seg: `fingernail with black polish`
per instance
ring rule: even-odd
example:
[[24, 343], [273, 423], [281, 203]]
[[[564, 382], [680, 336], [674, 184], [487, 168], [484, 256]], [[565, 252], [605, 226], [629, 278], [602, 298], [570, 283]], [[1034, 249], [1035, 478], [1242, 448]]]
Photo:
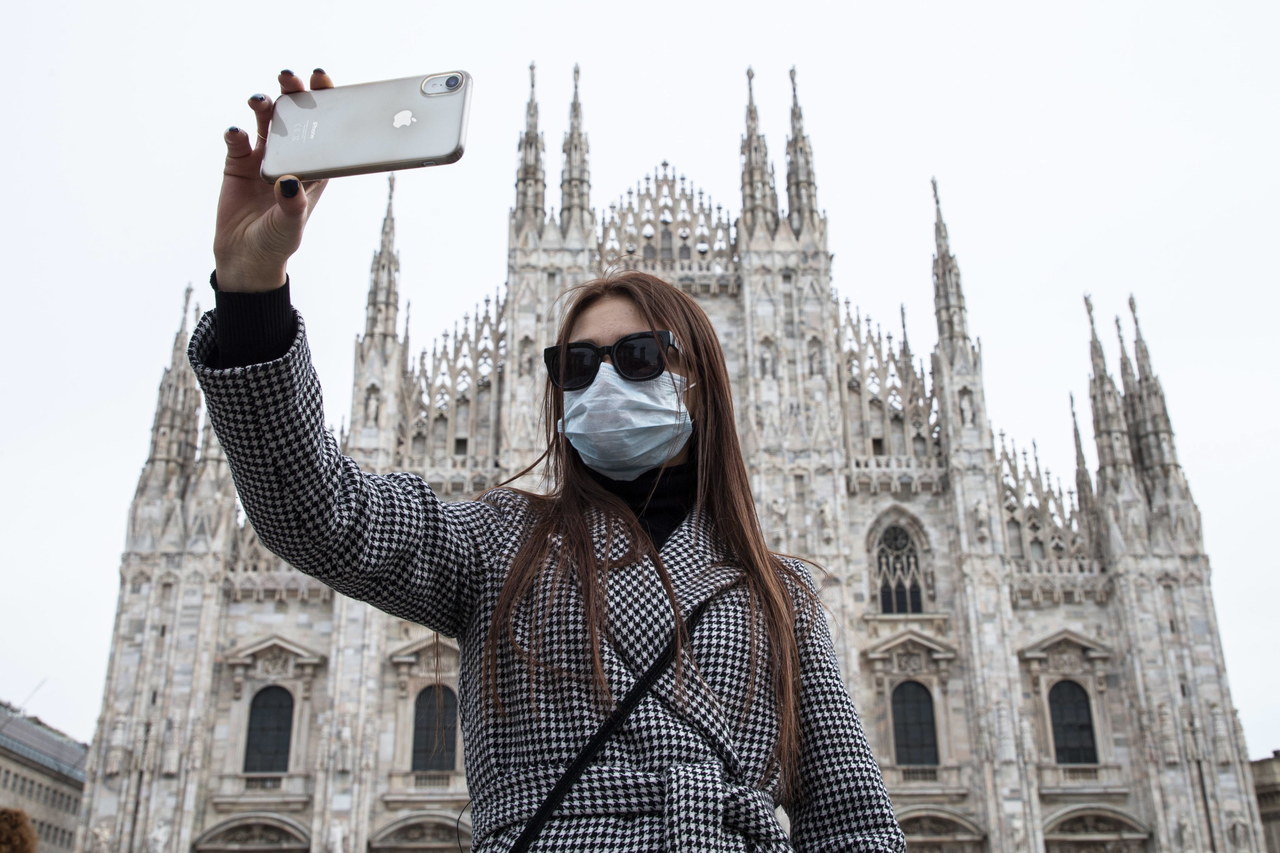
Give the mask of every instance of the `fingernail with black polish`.
[[284, 69], [279, 73], [283, 76], [294, 76], [294, 72], [288, 69]]
[[318, 74], [324, 74], [326, 73], [323, 68], [315, 68], [314, 70], [313, 68], [313, 73]]
[[229, 126], [226, 131], [228, 134], [232, 134], [240, 132], [240, 129], [236, 126]]
[[266, 100], [266, 95], [259, 93], [251, 96], [250, 100], [257, 102], [260, 102]]
[[284, 197], [288, 198], [292, 198], [296, 196], [299, 190], [299, 181], [295, 179], [289, 179], [281, 182], [281, 192]]

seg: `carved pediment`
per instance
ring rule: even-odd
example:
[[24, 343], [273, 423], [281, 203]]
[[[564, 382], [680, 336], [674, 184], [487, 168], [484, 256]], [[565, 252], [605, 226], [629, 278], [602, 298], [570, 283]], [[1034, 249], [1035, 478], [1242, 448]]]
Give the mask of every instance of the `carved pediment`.
[[452, 675], [459, 671], [460, 651], [456, 642], [433, 632], [427, 636], [391, 652], [390, 661], [396, 671], [399, 690], [402, 698], [408, 697], [410, 678], [435, 678], [442, 675]]
[[865, 655], [871, 660], [883, 660], [897, 652], [909, 648], [928, 655], [934, 660], [953, 660], [956, 656], [956, 649], [950, 645], [913, 630], [908, 630], [895, 635], [865, 651]]
[[1019, 656], [1030, 675], [1033, 686], [1039, 689], [1044, 678], [1051, 682], [1058, 677], [1094, 679], [1096, 688], [1100, 691], [1106, 691], [1105, 675], [1112, 653], [1110, 649], [1075, 632], [1064, 629], [1020, 651]]
[[957, 656], [955, 648], [945, 643], [913, 630], [907, 630], [899, 633], [865, 651], [865, 655], [876, 675], [916, 675], [928, 673], [945, 678], [948, 674], [951, 663]]
[[1106, 662], [1113, 655], [1109, 648], [1068, 629], [1063, 629], [1020, 651], [1018, 656], [1025, 661], [1039, 661], [1046, 670], [1052, 668], [1055, 663], [1068, 665], [1087, 664], [1091, 670], [1096, 662]]
[[294, 642], [276, 635], [267, 638], [236, 650], [226, 656], [225, 661], [232, 673], [234, 699], [241, 698], [246, 677], [268, 682], [301, 679], [303, 688], [302, 699], [309, 699], [311, 685], [316, 668], [324, 664], [325, 656]]

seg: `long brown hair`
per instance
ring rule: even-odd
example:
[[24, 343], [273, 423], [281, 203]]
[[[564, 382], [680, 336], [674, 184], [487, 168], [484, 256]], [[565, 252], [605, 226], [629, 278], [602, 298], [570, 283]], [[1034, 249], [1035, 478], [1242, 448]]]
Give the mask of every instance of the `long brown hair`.
[[[718, 336], [704, 311], [688, 294], [652, 275], [630, 271], [575, 286], [555, 343], [563, 345], [585, 309], [605, 297], [624, 297], [634, 304], [651, 330], [670, 329], [679, 344], [681, 364], [697, 394], [693, 420], [697, 481], [695, 507], [743, 575], [748, 596], [751, 673], [758, 668], [757, 628], [762, 620], [779, 730], [774, 752], [784, 798], [792, 785], [799, 745], [800, 662], [795, 627], [798, 611], [817, 612], [817, 599], [796, 570], [769, 550], [760, 528], [735, 423], [729, 378]], [[530, 691], [537, 670], [546, 666], [539, 658], [539, 625], [533, 625], [527, 645], [518, 642], [514, 623], [517, 610], [539, 588], [551, 590], [552, 599], [569, 582], [581, 592], [589, 641], [594, 689], [604, 705], [612, 702], [600, 651], [601, 636], [607, 631], [608, 606], [604, 581], [609, 570], [647, 556], [653, 560], [678, 625], [683, 620], [669, 575], [627, 504], [598, 484], [556, 425], [563, 414], [563, 394], [547, 380], [543, 412], [548, 449], [537, 463], [545, 462], [551, 488], [548, 495], [530, 495], [537, 518], [516, 556], [496, 605], [485, 646], [484, 678], [496, 708], [501, 709], [497, 680], [498, 647], [504, 639], [529, 667]], [[592, 529], [602, 524], [609, 533], [601, 550], [593, 540]], [[627, 541], [626, 553], [615, 562], [608, 561], [616, 541]], [[680, 676], [681, 632], [677, 632], [677, 680]], [[755, 690], [753, 681], [744, 700], [749, 705]]]

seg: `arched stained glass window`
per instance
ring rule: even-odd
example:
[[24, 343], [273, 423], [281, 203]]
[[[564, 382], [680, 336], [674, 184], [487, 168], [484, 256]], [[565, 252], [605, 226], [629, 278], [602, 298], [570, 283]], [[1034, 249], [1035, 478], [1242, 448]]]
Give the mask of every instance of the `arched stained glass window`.
[[881, 611], [885, 613], [922, 613], [921, 576], [918, 557], [915, 545], [907, 531], [900, 526], [894, 525], [885, 529], [876, 548], [877, 581], [879, 588]]
[[1088, 695], [1084, 688], [1074, 681], [1064, 680], [1054, 685], [1049, 692], [1049, 700], [1057, 764], [1097, 764], [1097, 754]]
[[456, 736], [457, 704], [455, 694], [448, 687], [434, 685], [424, 688], [418, 695], [415, 704], [413, 749], [411, 771], [454, 771], [456, 767]]
[[892, 708], [896, 762], [900, 765], [938, 765], [938, 757], [932, 698], [927, 688], [918, 682], [906, 681], [895, 687], [892, 696]]
[[244, 765], [244, 773], [288, 773], [293, 713], [293, 698], [287, 689], [277, 686], [270, 686], [262, 689], [254, 696], [250, 708]]

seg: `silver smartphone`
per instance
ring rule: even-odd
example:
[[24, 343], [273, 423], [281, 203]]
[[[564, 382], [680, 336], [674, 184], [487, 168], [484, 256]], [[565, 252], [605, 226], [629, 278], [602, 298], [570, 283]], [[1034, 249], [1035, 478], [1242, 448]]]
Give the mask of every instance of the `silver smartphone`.
[[275, 104], [261, 169], [262, 178], [273, 182], [283, 175], [293, 174], [302, 179], [316, 179], [454, 163], [463, 155], [473, 79], [464, 71], [450, 71], [413, 77], [281, 95]]

